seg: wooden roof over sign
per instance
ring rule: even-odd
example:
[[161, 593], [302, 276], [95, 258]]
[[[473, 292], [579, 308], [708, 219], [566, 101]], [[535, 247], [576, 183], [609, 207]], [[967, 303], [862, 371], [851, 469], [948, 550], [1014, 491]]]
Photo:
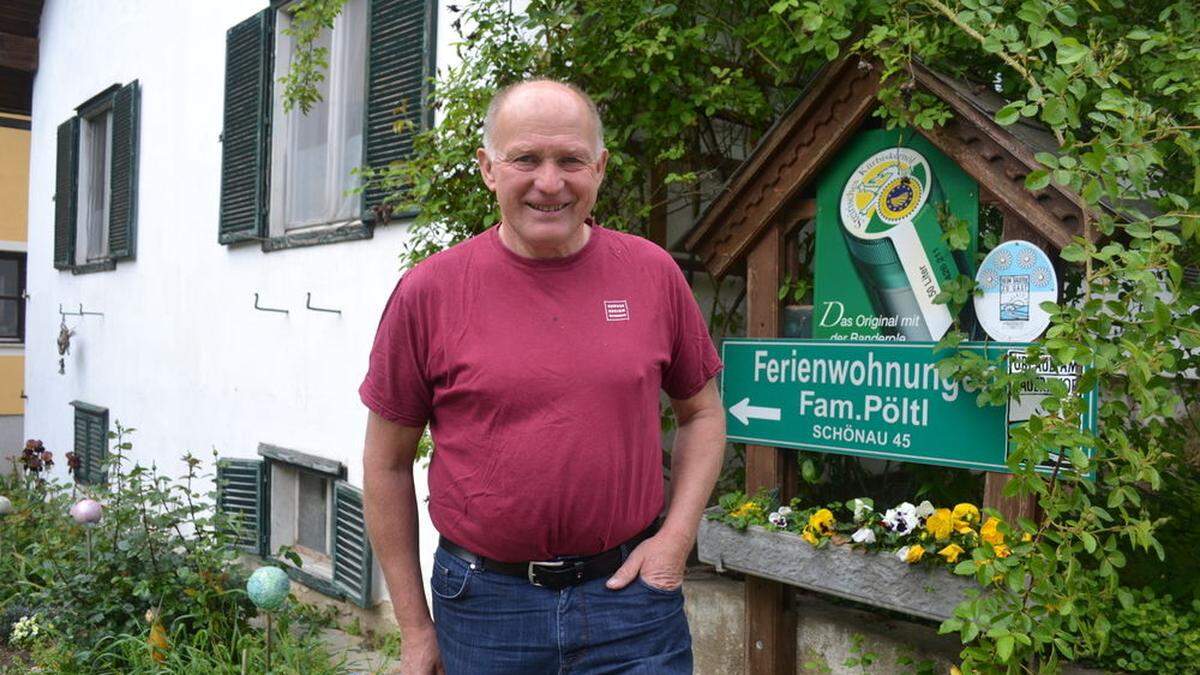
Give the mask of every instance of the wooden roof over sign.
[[[761, 233], [772, 224], [791, 224], [815, 177], [879, 104], [876, 98], [880, 85], [878, 63], [851, 55], [827, 65], [797, 101], [768, 132], [702, 216], [685, 241], [686, 249], [699, 257], [709, 271], [719, 279], [741, 265]], [[1036, 152], [1055, 150], [1057, 142], [1045, 129], [1023, 122], [1004, 128], [994, 121], [994, 112], [1006, 103], [1001, 97], [983, 89], [977, 90], [914, 62], [912, 72], [915, 86], [943, 100], [952, 112], [951, 120], [932, 130], [917, 130], [981, 185], [981, 201], [990, 202], [1021, 217], [1035, 232], [1060, 249], [1083, 232], [1083, 201], [1076, 195], [1053, 184], [1033, 192], [1024, 187], [1025, 176], [1041, 166], [1034, 158]]]
[[44, 0], [0, 0], [0, 112], [29, 115], [31, 110], [32, 83], [38, 60], [38, 30]]

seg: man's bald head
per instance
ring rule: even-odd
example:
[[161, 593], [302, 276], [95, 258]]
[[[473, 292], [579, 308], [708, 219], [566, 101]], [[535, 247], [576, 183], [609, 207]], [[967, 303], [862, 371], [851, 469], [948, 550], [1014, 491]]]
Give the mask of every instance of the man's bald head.
[[588, 94], [578, 87], [570, 83], [546, 78], [538, 78], [523, 81], [508, 85], [499, 90], [490, 101], [485, 118], [483, 132], [483, 145], [489, 155], [494, 154], [495, 127], [500, 114], [508, 100], [515, 95], [529, 93], [537, 89], [558, 89], [572, 94], [585, 108], [593, 126], [595, 135], [594, 152], [598, 156], [604, 147], [602, 124], [597, 106]]

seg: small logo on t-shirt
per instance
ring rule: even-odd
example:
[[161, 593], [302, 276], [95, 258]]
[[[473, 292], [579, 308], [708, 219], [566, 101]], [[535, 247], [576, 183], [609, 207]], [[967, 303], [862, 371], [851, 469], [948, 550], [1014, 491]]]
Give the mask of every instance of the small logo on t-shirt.
[[604, 304], [605, 315], [608, 322], [629, 321], [629, 310], [627, 300], [606, 300]]

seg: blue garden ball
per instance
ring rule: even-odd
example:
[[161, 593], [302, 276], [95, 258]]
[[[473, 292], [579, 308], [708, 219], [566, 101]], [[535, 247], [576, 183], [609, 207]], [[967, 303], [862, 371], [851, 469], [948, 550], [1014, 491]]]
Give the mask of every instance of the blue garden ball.
[[290, 588], [290, 581], [285, 571], [278, 567], [270, 566], [264, 566], [252, 573], [247, 582], [246, 589], [249, 597], [256, 606], [265, 610], [273, 610], [278, 608], [287, 596]]

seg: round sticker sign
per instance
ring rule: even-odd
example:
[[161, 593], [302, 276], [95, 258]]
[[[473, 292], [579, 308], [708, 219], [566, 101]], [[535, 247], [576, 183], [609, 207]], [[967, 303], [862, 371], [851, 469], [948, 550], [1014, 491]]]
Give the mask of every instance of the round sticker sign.
[[1040, 248], [1028, 241], [1014, 240], [1002, 244], [990, 252], [977, 272], [976, 283], [983, 293], [973, 298], [977, 319], [991, 338], [1000, 341], [1029, 342], [1037, 339], [1049, 325], [1050, 315], [1039, 307], [1043, 301], [1057, 302], [1058, 286], [1056, 274], [1050, 260]]
[[925, 203], [929, 195], [930, 168], [924, 157], [917, 151], [904, 147], [886, 149], [871, 156], [856, 169], [844, 187], [840, 204], [840, 214], [843, 225], [853, 235], [867, 239], [878, 238], [892, 226], [911, 221]]

